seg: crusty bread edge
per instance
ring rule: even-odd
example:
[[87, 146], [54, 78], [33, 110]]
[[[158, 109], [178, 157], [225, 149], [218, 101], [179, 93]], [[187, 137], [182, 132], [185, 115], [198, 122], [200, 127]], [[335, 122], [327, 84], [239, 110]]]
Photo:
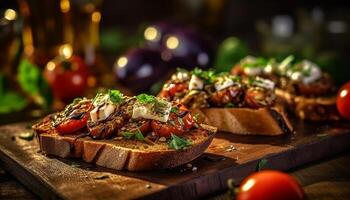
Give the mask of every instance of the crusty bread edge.
[[229, 132], [230, 133], [244, 135], [259, 135], [274, 136], [292, 132], [293, 130], [292, 126], [286, 115], [286, 114], [282, 109], [274, 108], [261, 108], [257, 109], [243, 108], [215, 108], [195, 109], [191, 111], [195, 114], [198, 113], [200, 120], [204, 121], [204, 123], [217, 127], [219, 131]]
[[183, 150], [175, 150], [171, 149], [163, 151], [143, 151], [135, 149], [127, 148], [115, 145], [112, 143], [106, 143], [93, 140], [88, 140], [84, 138], [65, 137], [53, 134], [40, 134], [38, 138], [42, 152], [49, 155], [53, 155], [64, 158], [68, 158], [72, 157], [81, 158], [85, 161], [96, 164], [96, 165], [118, 170], [139, 171], [159, 169], [171, 168], [190, 162], [203, 154], [213, 140], [215, 133], [210, 133], [206, 139]]

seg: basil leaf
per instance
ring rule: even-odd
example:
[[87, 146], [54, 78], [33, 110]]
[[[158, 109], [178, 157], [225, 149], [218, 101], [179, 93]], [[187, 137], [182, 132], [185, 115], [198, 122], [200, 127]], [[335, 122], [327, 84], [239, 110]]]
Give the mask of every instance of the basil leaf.
[[118, 104], [122, 103], [123, 99], [123, 94], [118, 90], [110, 90], [108, 91], [109, 97], [112, 103], [114, 103]]
[[137, 129], [137, 132], [135, 134], [135, 138], [138, 140], [144, 141], [145, 139], [141, 131], [139, 130], [141, 129]]
[[126, 139], [131, 139], [135, 134], [131, 132], [126, 132], [128, 131], [124, 132], [123, 131], [122, 136]]
[[192, 145], [193, 144], [189, 141], [185, 139], [180, 137], [173, 134], [171, 134], [171, 138], [168, 144], [169, 147], [173, 149], [180, 150], [186, 149], [188, 147]]

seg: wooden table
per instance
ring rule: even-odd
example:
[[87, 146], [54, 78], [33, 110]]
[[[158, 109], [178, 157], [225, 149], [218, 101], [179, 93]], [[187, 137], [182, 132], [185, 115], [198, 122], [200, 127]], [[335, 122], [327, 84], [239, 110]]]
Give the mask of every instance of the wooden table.
[[[290, 172], [291, 175], [298, 179], [298, 180], [303, 187], [309, 199], [321, 200], [336, 199], [350, 199], [350, 152], [343, 154], [301, 167]], [[29, 191], [11, 175], [4, 171], [0, 165], [0, 199], [39, 199], [34, 194]], [[226, 194], [223, 192], [218, 194], [214, 194], [207, 199], [222, 200], [226, 199]]]

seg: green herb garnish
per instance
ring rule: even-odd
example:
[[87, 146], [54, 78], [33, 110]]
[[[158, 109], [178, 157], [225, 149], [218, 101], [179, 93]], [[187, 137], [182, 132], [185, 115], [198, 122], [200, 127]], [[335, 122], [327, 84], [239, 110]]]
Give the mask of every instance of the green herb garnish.
[[148, 95], [143, 93], [138, 95], [137, 94], [136, 99], [141, 103], [146, 103], [144, 104], [153, 103], [156, 101], [156, 97], [152, 95]]
[[126, 139], [130, 139], [136, 134], [132, 132], [124, 131], [126, 132], [122, 132], [122, 136]]
[[33, 139], [34, 135], [34, 133], [32, 132], [23, 132], [25, 133], [21, 133], [19, 136], [19, 138], [24, 140], [31, 141]]
[[232, 108], [236, 107], [236, 105], [230, 102], [231, 103], [229, 103], [224, 106], [228, 108]]
[[202, 79], [206, 82], [209, 83], [213, 83], [216, 77], [215, 71], [211, 69], [207, 70], [203, 70], [199, 68], [195, 68], [191, 73], [196, 76]]
[[168, 143], [168, 146], [173, 149], [180, 150], [186, 149], [188, 147], [192, 145], [193, 144], [189, 141], [185, 139], [180, 137], [173, 134], [171, 134], [171, 137]]
[[141, 129], [137, 129], [136, 134], [135, 132], [135, 137], [137, 140], [144, 141], [145, 139], [141, 131], [139, 130]]
[[256, 172], [260, 171], [267, 166], [268, 160], [266, 159], [261, 159], [258, 163], [256, 167]]
[[109, 90], [108, 92], [109, 98], [112, 103], [120, 104], [123, 100], [123, 94], [118, 90]]
[[122, 132], [122, 136], [126, 139], [131, 139], [135, 138], [137, 140], [144, 141], [145, 138], [144, 137], [141, 131], [139, 130], [141, 129], [137, 129], [136, 132], [130, 132], [128, 131]]
[[177, 114], [179, 112], [179, 108], [177, 107], [172, 107], [170, 111], [171, 112]]

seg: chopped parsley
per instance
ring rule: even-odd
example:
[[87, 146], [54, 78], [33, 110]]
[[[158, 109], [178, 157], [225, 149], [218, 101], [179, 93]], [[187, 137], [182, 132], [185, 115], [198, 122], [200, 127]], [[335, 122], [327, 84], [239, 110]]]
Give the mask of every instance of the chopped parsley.
[[122, 103], [122, 102], [124, 98], [123, 94], [118, 90], [109, 90], [108, 93], [110, 101], [113, 103], [119, 104]]
[[171, 112], [177, 114], [179, 112], [179, 108], [177, 107], [172, 107], [170, 111]]
[[136, 98], [140, 103], [149, 104], [147, 103], [152, 103], [156, 102], [156, 97], [152, 95], [148, 95], [143, 93], [138, 95], [137, 94]]
[[180, 137], [173, 134], [171, 134], [171, 137], [168, 143], [168, 146], [173, 149], [177, 150], [181, 150], [185, 149], [193, 144], [190, 141]]
[[199, 68], [195, 68], [192, 72], [192, 74], [202, 79], [206, 82], [209, 83], [213, 83], [216, 77], [215, 71], [211, 69], [207, 70], [203, 70]]

